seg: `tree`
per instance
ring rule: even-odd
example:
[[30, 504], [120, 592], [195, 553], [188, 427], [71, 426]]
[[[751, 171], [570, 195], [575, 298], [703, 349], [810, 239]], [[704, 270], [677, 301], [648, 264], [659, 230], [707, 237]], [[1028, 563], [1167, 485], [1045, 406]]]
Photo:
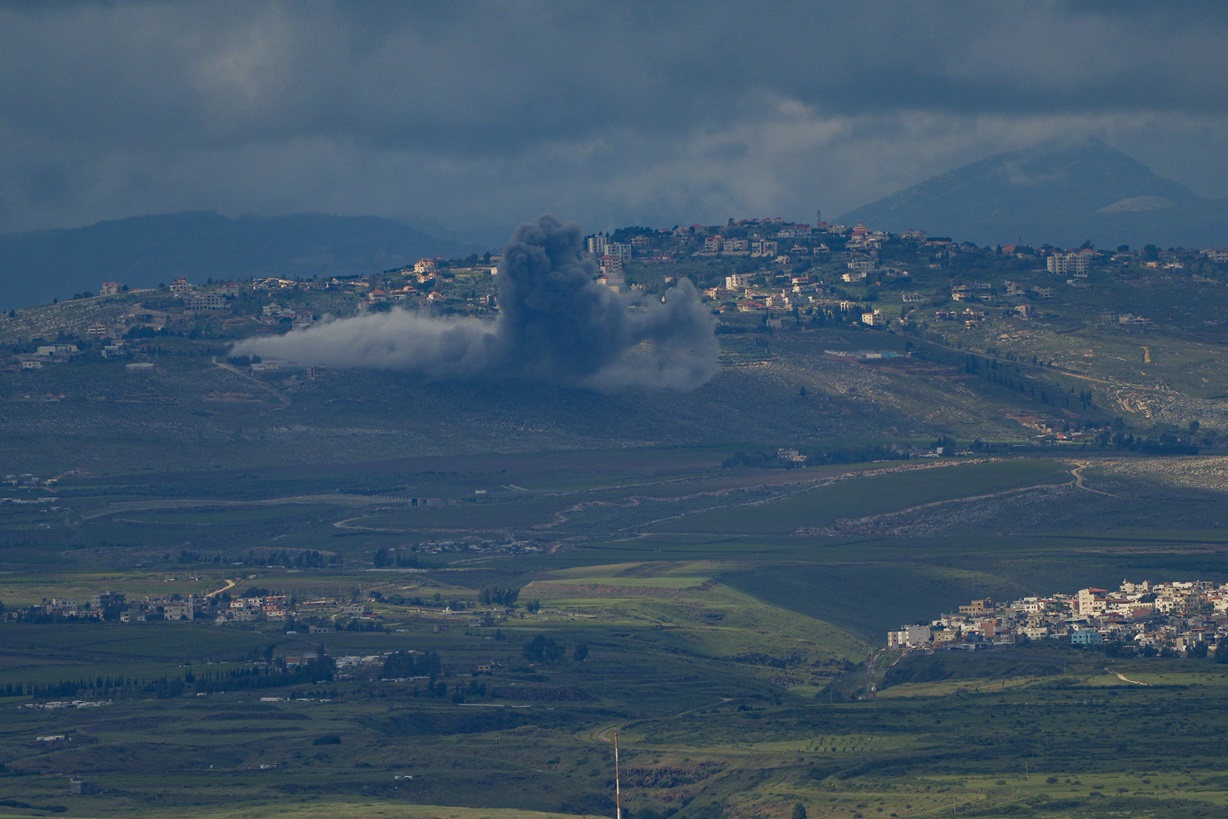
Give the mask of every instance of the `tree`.
[[1213, 656], [1214, 662], [1222, 664], [1228, 664], [1228, 640], [1222, 640], [1218, 643]]
[[552, 638], [538, 635], [524, 645], [522, 649], [522, 656], [527, 660], [533, 662], [552, 662], [560, 658], [565, 653], [565, 647]]
[[589, 651], [587, 644], [582, 643], [577, 645], [573, 652], [573, 660], [576, 662], [582, 662], [587, 658]]
[[800, 802], [795, 803], [791, 816], [794, 819], [807, 819], [807, 812], [804, 805]]
[[514, 607], [519, 594], [519, 589], [511, 588], [505, 588], [497, 586], [485, 586], [481, 589], [480, 596], [480, 600], [485, 605], [497, 604], [510, 608]]
[[418, 653], [404, 652], [394, 652], [387, 657], [380, 675], [385, 678], [403, 678], [415, 676], [432, 676], [441, 673], [441, 664], [439, 656], [433, 652]]

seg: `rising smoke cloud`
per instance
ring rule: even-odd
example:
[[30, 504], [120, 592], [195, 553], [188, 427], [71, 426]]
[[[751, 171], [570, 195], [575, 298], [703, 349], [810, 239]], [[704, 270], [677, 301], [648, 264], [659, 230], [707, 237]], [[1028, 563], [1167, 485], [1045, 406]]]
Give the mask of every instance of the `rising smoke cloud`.
[[439, 317], [403, 310], [340, 319], [277, 337], [249, 339], [234, 346], [234, 355], [255, 355], [335, 368], [363, 368], [401, 371], [433, 380], [520, 379], [561, 383], [606, 391], [630, 388], [691, 390], [711, 379], [719, 369], [714, 316], [703, 306], [691, 281], [684, 279], [660, 297], [617, 293], [595, 281], [596, 266], [582, 255], [580, 226], [544, 216], [519, 226], [505, 248], [498, 272], [499, 315], [495, 320]]

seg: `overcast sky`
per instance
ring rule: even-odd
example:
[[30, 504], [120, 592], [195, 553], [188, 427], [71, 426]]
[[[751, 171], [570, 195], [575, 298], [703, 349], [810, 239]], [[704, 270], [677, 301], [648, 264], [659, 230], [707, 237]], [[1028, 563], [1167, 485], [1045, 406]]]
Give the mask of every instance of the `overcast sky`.
[[812, 221], [817, 207], [830, 217], [967, 162], [1059, 136], [1097, 136], [1202, 195], [1228, 198], [1228, 3], [1084, 2], [780, 2], [424, 2], [0, 2], [0, 232], [87, 224], [101, 219], [193, 209], [272, 214], [310, 211], [436, 221], [463, 235], [506, 235], [512, 224], [548, 211], [593, 231], [631, 224], [710, 224], [757, 214]]

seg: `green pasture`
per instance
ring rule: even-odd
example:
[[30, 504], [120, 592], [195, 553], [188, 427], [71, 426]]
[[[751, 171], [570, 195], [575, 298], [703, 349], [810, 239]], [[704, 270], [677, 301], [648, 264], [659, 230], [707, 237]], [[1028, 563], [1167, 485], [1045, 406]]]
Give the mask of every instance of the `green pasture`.
[[700, 588], [711, 581], [720, 568], [720, 564], [708, 561], [690, 562], [674, 562], [663, 561], [654, 563], [629, 563], [604, 566], [590, 566], [559, 570], [551, 573], [551, 579], [534, 586], [533, 589], [549, 588], [560, 583], [579, 585], [607, 585], [617, 587], [676, 589]]
[[182, 529], [200, 527], [261, 524], [266, 525], [282, 525], [288, 522], [296, 522], [304, 516], [304, 510], [290, 506], [270, 507], [263, 504], [259, 506], [239, 502], [229, 505], [202, 505], [196, 508], [139, 508], [141, 504], [135, 504], [136, 508], [116, 510], [114, 514], [122, 517], [123, 522], [134, 526], [155, 527], [162, 529]]
[[551, 608], [586, 616], [603, 623], [615, 616], [627, 622], [649, 623], [678, 635], [691, 651], [707, 656], [737, 660], [764, 669], [776, 668], [793, 681], [783, 687], [814, 684], [814, 665], [835, 658], [863, 655], [871, 646], [830, 623], [780, 607], [774, 607], [717, 580], [726, 569], [718, 564], [645, 564], [603, 574], [578, 571], [562, 572], [562, 579], [533, 582], [525, 591]]
[[88, 604], [93, 596], [104, 591], [122, 591], [131, 599], [180, 595], [184, 597], [193, 594], [201, 596], [224, 586], [224, 570], [199, 571], [171, 565], [164, 571], [107, 571], [85, 572], [76, 569], [62, 572], [33, 574], [26, 571], [0, 573], [0, 599], [7, 608], [23, 607], [39, 603], [45, 598], [73, 599], [81, 606]]
[[[1129, 332], [1117, 326], [1098, 323], [1093, 314], [1089, 321], [1069, 334], [1033, 333], [1004, 341], [988, 338], [981, 342], [1005, 352], [1011, 350], [1020, 354], [1027, 347], [1026, 359], [1033, 355], [1064, 370], [1093, 376], [1094, 380], [1066, 377], [1054, 372], [1047, 377], [1060, 381], [1067, 389], [1090, 389], [1103, 396], [1102, 381], [1151, 387], [1160, 384], [1187, 395], [1205, 398], [1223, 394], [1228, 388], [1223, 376], [1225, 359], [1223, 347], [1195, 337], [1189, 337], [1155, 328]], [[1159, 320], [1156, 311], [1165, 309], [1151, 298], [1121, 310]], [[1122, 293], [1130, 293], [1128, 289], [1114, 293], [1114, 300]], [[1045, 371], [1035, 371], [1036, 376], [1045, 376]]]
[[[1070, 652], [1071, 672], [1058, 688], [1022, 683], [899, 702], [774, 703], [768, 698], [714, 699], [705, 706], [672, 716], [645, 715], [620, 725], [625, 806], [631, 811], [682, 805], [684, 816], [710, 816], [721, 799], [740, 815], [755, 810], [783, 816], [800, 800], [812, 815], [848, 816], [865, 811], [920, 816], [982, 815], [1083, 816], [1111, 802], [1120, 815], [1188, 815], [1224, 804], [1224, 783], [1211, 758], [1185, 752], [1213, 750], [1219, 715], [1200, 716], [1203, 728], [1174, 715], [1205, 707], [1224, 691], [1223, 676], [1207, 672], [1196, 689], [1088, 688], [1084, 680], [1097, 674], [1089, 658]], [[194, 817], [261, 815], [274, 807], [283, 815], [508, 816], [507, 802], [531, 801], [557, 805], [518, 815], [606, 815], [608, 800], [588, 811], [575, 809], [574, 800], [609, 794], [611, 749], [597, 737], [597, 726], [609, 726], [609, 716], [528, 708], [529, 722], [457, 735], [404, 734], [402, 712], [382, 702], [245, 704], [229, 697], [206, 703], [149, 702], [136, 709], [121, 704], [73, 718], [81, 745], [16, 763], [25, 773], [6, 794], [28, 804], [64, 804], [75, 815], [155, 815], [167, 811]], [[1113, 766], [1087, 755], [1113, 720], [1129, 714], [1134, 722], [1119, 739], [1133, 750]], [[69, 797], [64, 793], [68, 773], [80, 775], [110, 790], [94, 797]], [[1147, 739], [1164, 722], [1189, 743], [1161, 742], [1160, 757]], [[433, 705], [404, 712], [460, 717], [464, 707]], [[464, 802], [472, 807], [416, 814], [422, 805]], [[61, 728], [64, 723], [26, 724], [23, 735]], [[315, 746], [317, 737], [343, 735], [341, 745]], [[577, 720], [594, 728], [576, 734], [566, 728]], [[502, 799], [501, 807], [478, 808], [480, 801]], [[22, 744], [4, 741], [10, 755]]]
[[747, 502], [795, 491], [794, 487], [821, 480], [827, 475], [841, 475], [870, 468], [864, 465], [825, 467], [792, 472], [785, 470], [724, 470], [707, 463], [708, 471], [688, 473], [674, 471], [674, 465], [667, 461], [657, 471], [625, 476], [619, 485], [579, 484], [549, 490], [525, 489], [486, 496], [474, 496], [440, 506], [423, 506], [367, 511], [339, 523], [346, 530], [430, 537], [431, 533], [470, 531], [475, 534], [530, 530], [545, 534], [571, 534], [582, 532], [634, 529], [657, 517], [666, 517], [727, 504], [726, 497], [744, 497]]
[[256, 632], [185, 623], [149, 623], [119, 624], [82, 622], [62, 624], [3, 624], [5, 641], [0, 653], [0, 683], [52, 684], [70, 680], [118, 677], [152, 680], [164, 676], [183, 677], [185, 665], [200, 668], [219, 663], [236, 663], [259, 657], [270, 641], [268, 636]]
[[851, 477], [776, 501], [695, 514], [679, 520], [658, 523], [655, 528], [668, 532], [714, 532], [756, 535], [786, 534], [807, 526], [817, 526], [837, 520], [898, 511], [921, 505], [962, 499], [970, 496], [997, 493], [1029, 486], [1062, 482], [1070, 468], [1058, 461], [1024, 460], [935, 466]]
[[574, 503], [565, 498], [513, 497], [498, 501], [473, 501], [433, 507], [416, 507], [366, 513], [345, 519], [338, 525], [348, 530], [411, 534], [423, 539], [445, 536], [447, 532], [479, 534], [508, 532], [548, 523], [552, 516]]
[[[1198, 660], [1117, 660], [1047, 642], [1011, 650], [899, 658], [881, 652], [887, 628], [930, 619], [976, 597], [1003, 599], [1144, 578], [1228, 577], [1217, 519], [1205, 489], [1150, 477], [1168, 461], [1135, 472], [1089, 468], [1087, 482], [1110, 496], [1071, 487], [1070, 463], [1052, 459], [916, 462], [793, 470], [720, 469], [712, 451], [673, 450], [611, 459], [589, 478], [580, 457], [557, 455], [477, 459], [447, 473], [434, 485], [468, 498], [478, 473], [522, 488], [444, 506], [408, 508], [380, 500], [298, 504], [264, 482], [260, 503], [219, 504], [200, 477], [147, 502], [109, 490], [96, 506], [85, 488], [72, 499], [71, 531], [5, 551], [16, 559], [0, 577], [0, 598], [10, 607], [52, 596], [85, 600], [106, 588], [135, 596], [210, 592], [235, 579], [234, 595], [258, 586], [302, 600], [325, 597], [368, 602], [383, 619], [385, 631], [284, 634], [280, 624], [94, 623], [39, 625], [0, 621], [0, 682], [46, 683], [111, 676], [198, 678], [321, 647], [333, 658], [428, 650], [441, 656], [442, 673], [436, 681], [383, 682], [375, 669], [319, 685], [124, 699], [99, 709], [18, 710], [28, 697], [0, 698], [0, 815], [137, 816], [360, 816], [533, 818], [612, 815], [611, 732], [619, 731], [628, 815], [789, 817], [799, 801], [811, 816], [1135, 816], [1218, 815], [1228, 804], [1224, 666]], [[427, 540], [485, 538], [490, 531], [530, 534], [545, 549], [535, 553], [422, 552], [423, 571], [374, 571], [369, 560], [380, 544], [407, 549]], [[254, 548], [325, 548], [338, 543], [347, 564], [329, 569], [177, 564], [178, 549], [238, 556]], [[426, 470], [419, 462], [349, 476], [397, 495]], [[441, 609], [433, 603], [474, 602], [485, 584], [520, 588], [518, 606]], [[553, 641], [560, 653], [548, 661], [529, 660], [521, 649], [539, 636]], [[100, 783], [102, 794], [71, 797], [65, 785], [72, 774]], [[373, 591], [430, 602], [422, 606], [371, 602]], [[333, 527], [340, 520], [407, 531], [380, 532]], [[73, 738], [44, 744], [35, 738], [60, 733]], [[1163, 499], [1162, 509], [1142, 509], [1147, 497]], [[1205, 509], [1196, 525], [1183, 509]], [[46, 563], [24, 563], [41, 549]]]
[[488, 479], [501, 485], [513, 483], [535, 492], [565, 492], [620, 487], [625, 485], [702, 474], [717, 468], [729, 454], [724, 446], [699, 447], [633, 447], [610, 449], [511, 454], [491, 463], [491, 469], [485, 473]]
[[885, 643], [885, 632], [904, 623], [926, 622], [974, 598], [1016, 599], [1031, 592], [995, 575], [973, 571], [901, 560], [893, 561], [816, 565], [779, 564], [735, 570], [723, 576], [724, 582], [760, 600], [825, 621], [849, 630], [874, 643]]

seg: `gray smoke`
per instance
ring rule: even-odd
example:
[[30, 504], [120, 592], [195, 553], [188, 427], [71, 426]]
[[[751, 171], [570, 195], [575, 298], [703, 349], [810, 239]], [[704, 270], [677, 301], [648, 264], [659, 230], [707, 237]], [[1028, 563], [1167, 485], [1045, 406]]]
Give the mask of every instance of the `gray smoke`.
[[617, 293], [595, 281], [596, 266], [581, 255], [581, 230], [577, 224], [564, 224], [549, 215], [518, 226], [504, 252], [498, 275], [499, 316], [494, 320], [436, 317], [405, 310], [340, 319], [273, 338], [250, 339], [235, 345], [234, 355], [256, 355], [336, 368], [368, 368], [403, 371], [434, 380], [455, 380], [516, 378], [566, 383], [605, 391], [632, 387], [690, 390], [706, 382], [719, 371], [714, 316], [703, 306], [691, 281], [684, 279], [660, 297]]

